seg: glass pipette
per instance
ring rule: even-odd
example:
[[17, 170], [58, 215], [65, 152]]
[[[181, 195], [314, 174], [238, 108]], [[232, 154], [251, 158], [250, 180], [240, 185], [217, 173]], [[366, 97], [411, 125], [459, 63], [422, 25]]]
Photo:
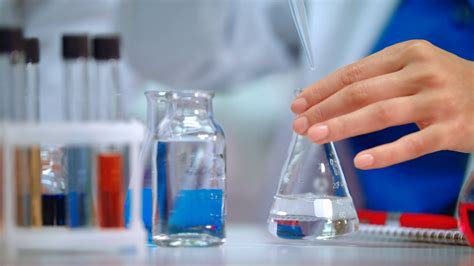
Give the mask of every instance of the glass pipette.
[[288, 0], [290, 7], [293, 19], [295, 23], [299, 37], [305, 53], [309, 62], [310, 68], [314, 71], [314, 62], [308, 27], [308, 23], [307, 14], [304, 2], [304, 0]]

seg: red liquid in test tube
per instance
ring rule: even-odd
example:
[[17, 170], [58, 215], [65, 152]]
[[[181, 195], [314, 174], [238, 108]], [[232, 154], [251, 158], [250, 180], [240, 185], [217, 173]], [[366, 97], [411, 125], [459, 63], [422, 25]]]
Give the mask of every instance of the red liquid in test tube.
[[98, 201], [99, 223], [100, 227], [111, 228], [124, 227], [124, 199], [123, 184], [124, 180], [123, 169], [123, 157], [121, 153], [103, 153], [98, 156]]

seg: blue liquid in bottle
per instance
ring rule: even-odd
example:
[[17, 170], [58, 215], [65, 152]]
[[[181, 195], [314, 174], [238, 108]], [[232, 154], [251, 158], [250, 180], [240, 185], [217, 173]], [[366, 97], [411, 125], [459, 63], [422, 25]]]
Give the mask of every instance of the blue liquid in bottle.
[[157, 142], [156, 148], [157, 198], [156, 207], [154, 211], [153, 239], [158, 245], [173, 246], [210, 246], [223, 244], [225, 236], [224, 222], [225, 218], [224, 195], [224, 176], [212, 176], [213, 171], [219, 164], [214, 161], [215, 157], [209, 155], [205, 152], [215, 147], [213, 141], [170, 141], [168, 142]]

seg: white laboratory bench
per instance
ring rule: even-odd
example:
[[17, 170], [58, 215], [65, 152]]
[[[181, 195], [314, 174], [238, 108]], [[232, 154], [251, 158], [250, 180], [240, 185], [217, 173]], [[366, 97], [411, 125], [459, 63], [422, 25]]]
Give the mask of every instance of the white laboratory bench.
[[425, 244], [371, 241], [366, 240], [342, 239], [312, 243], [297, 241], [285, 241], [277, 239], [268, 234], [265, 227], [254, 225], [230, 225], [227, 229], [227, 243], [220, 247], [202, 248], [172, 248], [150, 247], [142, 256], [135, 253], [124, 254], [80, 253], [70, 252], [66, 253], [21, 251], [15, 258], [4, 254], [0, 258], [0, 265], [42, 265], [46, 266], [61, 265], [118, 265], [122, 266], [129, 265], [272, 265], [362, 265], [366, 266], [375, 265], [457, 265], [461, 266], [474, 265], [474, 249], [464, 246], [456, 246]]

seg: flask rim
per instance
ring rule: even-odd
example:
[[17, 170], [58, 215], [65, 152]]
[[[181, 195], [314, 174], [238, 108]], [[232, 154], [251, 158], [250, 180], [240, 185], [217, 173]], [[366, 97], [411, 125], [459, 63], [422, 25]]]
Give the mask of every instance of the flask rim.
[[214, 92], [209, 90], [170, 90], [169, 92], [173, 98], [179, 97], [177, 98], [205, 98], [210, 99], [214, 97]]
[[170, 92], [167, 90], [148, 90], [144, 92], [145, 96], [164, 96], [168, 93]]
[[206, 98], [210, 99], [214, 97], [215, 95], [216, 94], [212, 91], [208, 90], [148, 90], [144, 92], [145, 96], [149, 96], [151, 97], [155, 96], [161, 97], [166, 96], [170, 96], [173, 98], [177, 98], [175, 97], [182, 98], [194, 97], [199, 98]]

